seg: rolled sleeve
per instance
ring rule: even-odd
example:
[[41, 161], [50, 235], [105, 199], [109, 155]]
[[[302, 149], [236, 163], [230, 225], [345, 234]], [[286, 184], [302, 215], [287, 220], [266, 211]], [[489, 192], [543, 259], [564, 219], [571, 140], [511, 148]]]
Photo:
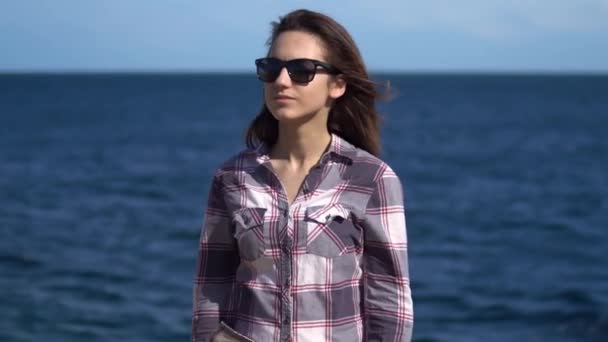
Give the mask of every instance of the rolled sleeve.
[[239, 258], [232, 232], [231, 218], [225, 205], [223, 189], [221, 181], [216, 174], [212, 179], [199, 240], [194, 278], [193, 297], [192, 328], [191, 341], [196, 342], [208, 341], [213, 333], [218, 329], [221, 321], [230, 321], [233, 316], [235, 305], [234, 301], [236, 290], [235, 275], [238, 264]]
[[407, 237], [402, 183], [395, 172], [388, 166], [384, 165], [373, 192], [368, 202], [362, 224], [364, 229], [364, 247], [363, 260], [364, 282], [364, 317], [365, 341], [411, 341], [413, 326], [413, 305], [409, 281]]

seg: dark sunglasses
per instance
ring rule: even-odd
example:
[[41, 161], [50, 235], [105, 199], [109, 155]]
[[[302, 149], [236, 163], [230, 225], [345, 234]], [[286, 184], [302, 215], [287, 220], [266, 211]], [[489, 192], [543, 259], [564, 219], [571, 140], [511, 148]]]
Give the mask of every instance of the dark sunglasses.
[[289, 76], [293, 82], [300, 83], [308, 83], [312, 81], [319, 67], [323, 68], [330, 74], [340, 74], [339, 69], [327, 63], [318, 60], [302, 58], [298, 59], [294, 59], [287, 61], [283, 61], [277, 58], [267, 57], [269, 58], [260, 58], [255, 60], [257, 71], [257, 78], [264, 82], [274, 82], [278, 77], [284, 67], [287, 69]]

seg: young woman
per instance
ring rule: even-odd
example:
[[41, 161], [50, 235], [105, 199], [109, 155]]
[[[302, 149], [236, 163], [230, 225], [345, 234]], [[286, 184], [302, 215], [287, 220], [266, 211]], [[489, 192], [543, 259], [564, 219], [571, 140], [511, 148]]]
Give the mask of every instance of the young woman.
[[212, 181], [198, 251], [193, 303], [192, 341], [407, 341], [411, 339], [413, 324], [413, 308], [409, 284], [406, 229], [401, 182], [393, 170], [379, 158], [378, 115], [375, 108], [376, 92], [373, 82], [369, 79], [359, 52], [351, 37], [341, 25], [325, 15], [305, 10], [298, 10], [288, 14], [273, 24], [267, 57], [256, 60], [257, 74], [264, 87], [264, 106], [247, 131], [247, 149], [227, 160], [216, 172]]

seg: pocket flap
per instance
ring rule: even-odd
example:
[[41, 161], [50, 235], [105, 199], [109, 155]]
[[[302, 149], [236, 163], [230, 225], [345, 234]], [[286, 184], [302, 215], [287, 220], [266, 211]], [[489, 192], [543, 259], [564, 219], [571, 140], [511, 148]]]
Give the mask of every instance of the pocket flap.
[[242, 208], [234, 212], [234, 222], [238, 223], [247, 229], [255, 227], [264, 224], [264, 216], [267, 209], [262, 207], [245, 207], [247, 208]]
[[253, 340], [239, 333], [223, 321], [220, 321], [220, 325], [218, 329], [211, 338], [211, 342], [254, 342]]
[[348, 207], [338, 203], [327, 206], [311, 206], [306, 209], [306, 218], [313, 221], [321, 223], [326, 223], [331, 221], [336, 217], [340, 217], [346, 220], [350, 215], [350, 211]]

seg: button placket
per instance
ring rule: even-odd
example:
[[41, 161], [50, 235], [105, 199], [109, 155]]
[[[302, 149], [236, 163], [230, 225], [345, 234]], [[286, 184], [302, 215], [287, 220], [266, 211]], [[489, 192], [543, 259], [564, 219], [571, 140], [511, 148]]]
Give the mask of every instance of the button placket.
[[291, 246], [293, 241], [288, 235], [284, 240], [281, 247], [283, 263], [284, 263], [286, 272], [283, 275], [284, 295], [288, 298], [289, 292], [290, 281], [291, 275]]
[[[291, 334], [291, 301], [290, 290], [292, 270], [292, 248], [293, 240], [290, 234], [288, 233], [283, 240], [280, 247], [281, 253], [281, 274], [283, 278], [281, 285], [281, 303], [282, 301], [281, 310], [281, 341], [289, 341]], [[288, 210], [284, 210], [284, 215], [287, 219], [287, 228], [289, 232], [292, 225], [291, 213]]]

